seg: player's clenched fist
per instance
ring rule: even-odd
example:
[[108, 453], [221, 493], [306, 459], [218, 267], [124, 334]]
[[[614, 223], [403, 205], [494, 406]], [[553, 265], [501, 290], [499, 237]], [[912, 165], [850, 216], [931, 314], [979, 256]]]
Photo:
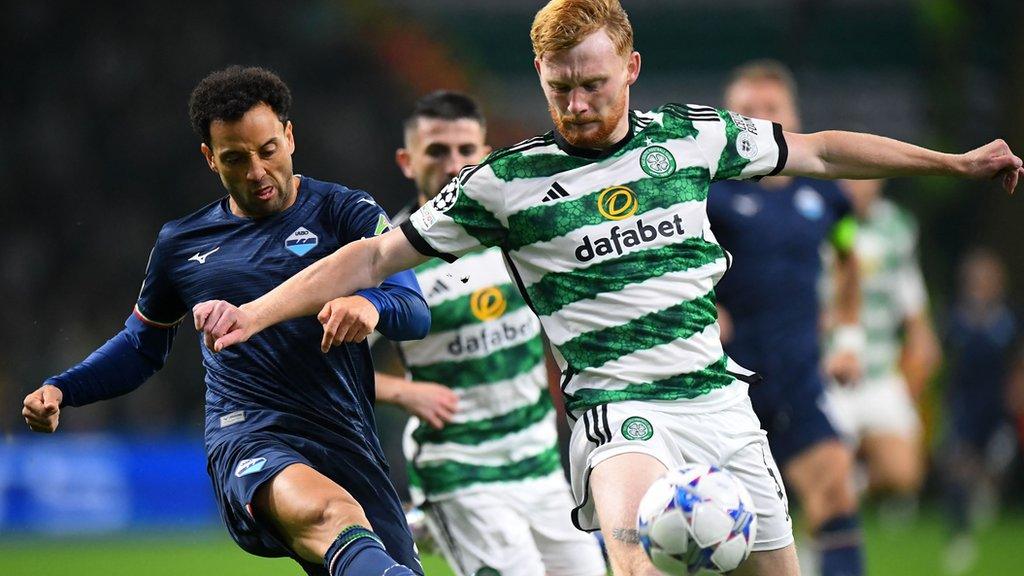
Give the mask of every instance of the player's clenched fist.
[[331, 346], [349, 342], [362, 342], [375, 328], [380, 318], [378, 309], [368, 300], [360, 295], [337, 298], [329, 302], [325, 305], [318, 315], [318, 319], [323, 326], [324, 331], [321, 346], [321, 350], [326, 353]]
[[244, 309], [222, 300], [214, 300], [200, 303], [193, 307], [194, 322], [196, 329], [203, 332], [205, 345], [214, 352], [219, 352], [229, 346], [246, 341], [256, 332], [253, 319]]
[[45, 385], [25, 397], [22, 414], [26, 422], [33, 431], [51, 433], [57, 429], [59, 420], [60, 406], [63, 399], [63, 393], [57, 387], [50, 385]]
[[1006, 142], [1000, 139], [968, 152], [962, 155], [964, 175], [974, 178], [1001, 178], [1001, 184], [1006, 191], [1012, 194], [1024, 173], [1024, 162], [1012, 152]]

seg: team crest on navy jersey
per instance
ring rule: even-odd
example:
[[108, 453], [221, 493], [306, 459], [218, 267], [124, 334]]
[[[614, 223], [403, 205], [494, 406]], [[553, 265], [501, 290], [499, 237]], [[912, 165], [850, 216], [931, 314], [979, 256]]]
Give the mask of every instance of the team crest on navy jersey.
[[824, 215], [825, 209], [824, 201], [821, 195], [814, 189], [808, 186], [805, 186], [798, 189], [794, 197], [794, 203], [798, 211], [806, 218], [812, 220], [820, 219]]
[[268, 460], [264, 457], [258, 457], [260, 458], [244, 459], [238, 463], [235, 470], [235, 476], [239, 478], [246, 475], [256, 473], [262, 470]]
[[298, 256], [302, 256], [306, 254], [318, 244], [318, 236], [304, 227], [300, 227], [290, 235], [285, 241], [285, 247], [290, 251]]

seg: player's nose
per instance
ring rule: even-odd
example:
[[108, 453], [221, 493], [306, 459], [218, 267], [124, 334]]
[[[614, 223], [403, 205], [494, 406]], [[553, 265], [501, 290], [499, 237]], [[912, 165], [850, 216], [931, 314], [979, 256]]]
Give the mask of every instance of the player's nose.
[[447, 178], [450, 179], [456, 177], [461, 170], [467, 163], [465, 158], [458, 154], [449, 155], [444, 167]]
[[261, 160], [255, 159], [250, 164], [247, 174], [247, 178], [251, 181], [257, 182], [263, 179], [267, 172]]
[[581, 90], [577, 89], [571, 91], [569, 96], [568, 111], [571, 114], [577, 116], [581, 115], [586, 112], [589, 108], [586, 97]]

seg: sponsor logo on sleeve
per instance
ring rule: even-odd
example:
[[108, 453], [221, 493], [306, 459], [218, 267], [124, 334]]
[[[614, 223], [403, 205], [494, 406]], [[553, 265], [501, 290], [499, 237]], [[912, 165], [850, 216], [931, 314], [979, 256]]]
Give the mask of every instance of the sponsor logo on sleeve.
[[387, 218], [384, 214], [380, 214], [377, 222], [375, 230], [373, 235], [378, 236], [385, 232], [389, 231], [391, 229], [391, 225]]
[[430, 203], [425, 204], [410, 216], [410, 221], [412, 222], [416, 229], [423, 231], [429, 230], [432, 226], [436, 224], [438, 220], [438, 214]]
[[740, 131], [749, 132], [755, 135], [758, 133], [756, 123], [750, 118], [731, 111], [729, 113], [733, 121]]
[[758, 152], [758, 148], [756, 140], [756, 135], [748, 131], [741, 131], [736, 138], [736, 151], [739, 156], [747, 160], [752, 160], [757, 157]]
[[234, 474], [238, 478], [261, 471], [264, 467], [267, 461], [265, 457], [259, 457], [261, 458], [245, 459], [237, 464]]

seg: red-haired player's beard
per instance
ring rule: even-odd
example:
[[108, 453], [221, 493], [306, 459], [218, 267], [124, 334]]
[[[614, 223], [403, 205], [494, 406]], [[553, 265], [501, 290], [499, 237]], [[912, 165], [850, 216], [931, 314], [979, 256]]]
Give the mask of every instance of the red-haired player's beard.
[[549, 104], [549, 111], [556, 128], [566, 141], [575, 147], [590, 149], [601, 149], [615, 144], [609, 140], [626, 111], [627, 99], [623, 96], [619, 96], [611, 105], [609, 112], [604, 116], [596, 114], [588, 114], [581, 116], [564, 116], [554, 107]]

